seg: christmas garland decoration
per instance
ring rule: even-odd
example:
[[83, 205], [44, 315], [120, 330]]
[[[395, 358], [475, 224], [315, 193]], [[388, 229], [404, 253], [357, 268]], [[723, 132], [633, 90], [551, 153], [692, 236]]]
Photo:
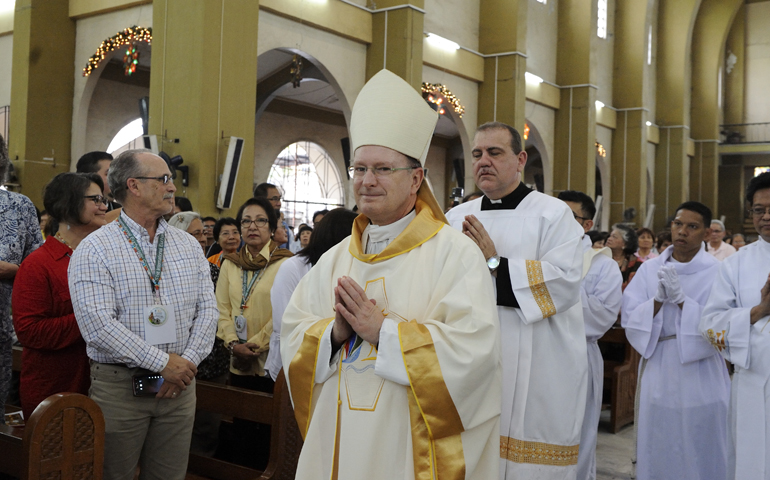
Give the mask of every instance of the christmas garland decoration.
[[427, 95], [427, 100], [431, 103], [437, 104], [439, 108], [439, 112], [443, 114], [443, 108], [441, 108], [441, 103], [443, 103], [443, 99], [434, 97], [432, 96], [436, 94], [439, 94], [447, 100], [457, 114], [461, 117], [463, 116], [465, 110], [456, 96], [443, 84], [434, 84], [423, 82], [422, 85], [422, 91], [424, 96]]
[[151, 45], [152, 37], [152, 29], [137, 26], [133, 26], [123, 30], [112, 36], [104, 40], [96, 51], [89, 59], [87, 64], [83, 69], [83, 76], [87, 77], [95, 70], [107, 54], [125, 45], [131, 44], [134, 42], [145, 42]]

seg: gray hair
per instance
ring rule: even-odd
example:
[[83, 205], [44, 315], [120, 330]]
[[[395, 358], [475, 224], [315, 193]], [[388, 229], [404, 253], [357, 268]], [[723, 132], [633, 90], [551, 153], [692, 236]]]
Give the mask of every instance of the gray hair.
[[118, 157], [111, 162], [107, 178], [109, 186], [113, 196], [117, 202], [122, 203], [125, 201], [127, 194], [127, 179], [142, 176], [145, 170], [138, 160], [138, 154], [145, 153], [153, 153], [147, 149], [136, 149], [122, 152]]
[[169, 225], [184, 231], [187, 231], [191, 223], [196, 219], [200, 219], [201, 217], [199, 213], [193, 212], [181, 212], [172, 216], [168, 223]]
[[724, 231], [726, 230], [724, 223], [721, 220], [717, 219], [712, 219], [710, 223], [711, 224], [717, 223], [721, 228], [723, 232]]
[[2, 135], [0, 135], [0, 185], [4, 184], [9, 167], [9, 163], [8, 153], [5, 141]]

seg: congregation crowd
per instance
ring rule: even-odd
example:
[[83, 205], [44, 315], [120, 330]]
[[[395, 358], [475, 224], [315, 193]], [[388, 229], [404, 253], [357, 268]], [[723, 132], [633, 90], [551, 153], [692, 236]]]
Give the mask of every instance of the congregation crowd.
[[[147, 150], [128, 150], [114, 159], [102, 151], [84, 155], [75, 172], [59, 174], [46, 186], [41, 217], [27, 197], [0, 189], [0, 413], [11, 390], [11, 350], [15, 340], [24, 348], [18, 395], [26, 419], [47, 396], [64, 391], [87, 394], [100, 406], [106, 421], [104, 478], [132, 480], [139, 465], [141, 478], [184, 479], [189, 449], [216, 456], [221, 417], [195, 411], [195, 381], [203, 380], [270, 393], [279, 374], [285, 375], [304, 444], [295, 478], [370, 478], [596, 479], [596, 443], [603, 388], [603, 358], [597, 342], [610, 328], [624, 328], [629, 343], [641, 354], [636, 407], [636, 476], [640, 479], [766, 479], [770, 474], [766, 444], [770, 430], [770, 330], [764, 328], [770, 320], [770, 173], [758, 175], [747, 185], [746, 200], [759, 238], [748, 245], [744, 234], [731, 235], [706, 205], [689, 200], [672, 211], [670, 225], [659, 233], [620, 222], [606, 233], [595, 230], [596, 205], [586, 193], [562, 190], [555, 198], [530, 189], [521, 180], [527, 159], [518, 130], [497, 121], [479, 126], [473, 141], [473, 175], [480, 191], [444, 213], [424, 178], [423, 167], [438, 116], [406, 82], [383, 70], [365, 84], [351, 116], [351, 176], [358, 212], [341, 208], [318, 212], [293, 231], [281, 210], [281, 191], [273, 184], [261, 183], [233, 218], [201, 217], [177, 191], [167, 163]], [[233, 456], [247, 460], [269, 446], [269, 431], [252, 422], [232, 422]], [[4, 147], [0, 148], [0, 179], [10, 164]]]

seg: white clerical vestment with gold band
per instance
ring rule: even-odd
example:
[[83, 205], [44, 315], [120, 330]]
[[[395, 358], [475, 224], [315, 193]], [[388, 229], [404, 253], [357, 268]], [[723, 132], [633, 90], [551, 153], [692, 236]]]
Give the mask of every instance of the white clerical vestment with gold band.
[[[351, 236], [325, 254], [299, 284], [283, 316], [281, 351], [298, 424], [305, 441], [299, 460], [296, 479], [489, 479], [497, 477], [498, 440], [501, 384], [499, 328], [488, 270], [477, 245], [439, 220], [444, 217], [420, 195], [416, 207], [416, 215], [401, 234], [378, 254], [365, 254], [360, 241], [369, 219], [359, 215]], [[349, 276], [363, 288], [385, 315], [378, 349], [354, 335], [338, 352], [332, 352], [328, 334], [334, 323], [334, 287], [341, 276]]]
[[732, 379], [729, 418], [730, 436], [728, 446], [728, 478], [739, 480], [770, 480], [770, 365], [770, 316], [764, 317], [752, 325], [750, 321], [750, 310], [761, 302], [761, 291], [770, 273], [770, 244], [760, 237], [757, 241], [742, 248], [724, 260], [720, 266], [700, 322], [699, 330], [724, 357], [735, 366], [735, 371]]
[[576, 475], [581, 428], [585, 410], [587, 382], [587, 353], [580, 294], [583, 258], [581, 242], [583, 231], [564, 202], [534, 191], [527, 194], [514, 209], [481, 211], [482, 198], [454, 207], [447, 215], [451, 225], [460, 231], [465, 215], [476, 215], [494, 242], [498, 255], [507, 259], [512, 289], [520, 308], [497, 306], [501, 330], [503, 365], [503, 388], [500, 439], [500, 479], [574, 479]]

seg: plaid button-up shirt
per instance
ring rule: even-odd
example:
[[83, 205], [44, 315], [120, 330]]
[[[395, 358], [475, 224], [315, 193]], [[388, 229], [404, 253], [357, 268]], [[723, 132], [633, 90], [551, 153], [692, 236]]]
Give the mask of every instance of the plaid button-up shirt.
[[103, 363], [123, 363], [131, 367], [140, 367], [159, 373], [168, 363], [168, 353], [178, 354], [197, 365], [211, 350], [215, 336], [218, 314], [208, 263], [198, 242], [190, 234], [170, 226], [162, 218], [152, 243], [146, 230], [121, 211], [121, 217], [129, 227], [145, 254], [150, 269], [153, 273], [159, 235], [165, 233], [165, 245], [159, 295], [162, 304], [173, 307], [176, 325], [176, 342], [154, 346], [146, 343], [144, 333], [143, 308], [154, 304], [150, 279], [117, 221], [109, 223], [87, 237], [79, 244], [72, 257], [68, 271], [69, 286], [76, 318], [87, 347], [87, 355], [95, 361]]

